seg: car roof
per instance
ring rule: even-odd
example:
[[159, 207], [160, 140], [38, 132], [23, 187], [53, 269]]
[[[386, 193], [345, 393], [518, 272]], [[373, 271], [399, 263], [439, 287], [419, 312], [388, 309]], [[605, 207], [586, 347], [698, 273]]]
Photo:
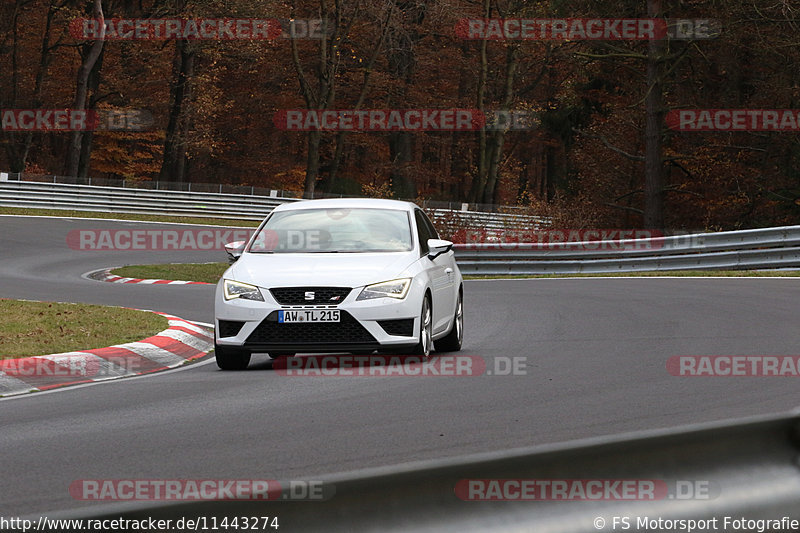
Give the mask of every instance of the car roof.
[[325, 199], [303, 200], [294, 202], [284, 203], [276, 207], [273, 211], [284, 211], [317, 208], [331, 209], [358, 208], [367, 208], [397, 210], [410, 211], [418, 206], [410, 202], [386, 199], [360, 198], [335, 198], [333, 199]]

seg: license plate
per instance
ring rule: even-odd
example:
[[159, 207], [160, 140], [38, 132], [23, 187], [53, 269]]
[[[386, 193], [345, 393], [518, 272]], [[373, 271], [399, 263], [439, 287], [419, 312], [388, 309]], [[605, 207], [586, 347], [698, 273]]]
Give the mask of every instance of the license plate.
[[280, 310], [278, 313], [278, 323], [305, 323], [340, 322], [340, 310]]

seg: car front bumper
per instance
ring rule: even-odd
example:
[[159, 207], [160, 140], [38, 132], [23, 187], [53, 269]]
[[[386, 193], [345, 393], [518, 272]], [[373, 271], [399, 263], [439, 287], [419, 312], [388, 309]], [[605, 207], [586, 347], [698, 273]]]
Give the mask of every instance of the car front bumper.
[[[220, 283], [217, 288], [215, 303], [215, 319], [216, 341], [218, 345], [244, 349], [252, 353], [275, 352], [318, 353], [364, 351], [412, 347], [418, 342], [420, 314], [424, 289], [414, 283], [403, 300], [388, 297], [357, 301], [362, 288], [353, 289], [339, 305], [280, 305], [268, 289], [260, 288], [264, 302], [241, 299], [224, 300]], [[340, 311], [340, 323], [277, 323], [278, 311], [304, 310], [305, 309], [336, 309]]]

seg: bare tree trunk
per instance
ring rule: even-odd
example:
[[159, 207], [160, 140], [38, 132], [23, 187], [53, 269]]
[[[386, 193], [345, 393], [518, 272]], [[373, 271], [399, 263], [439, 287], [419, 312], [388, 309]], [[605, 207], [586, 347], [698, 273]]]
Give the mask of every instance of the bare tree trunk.
[[[82, 140], [80, 157], [78, 169], [78, 176], [84, 178], [88, 176], [92, 150], [94, 132], [90, 130], [85, 132]], [[89, 101], [89, 108], [94, 109], [99, 101], [98, 93], [101, 81], [101, 74], [104, 53], [103, 49], [90, 74], [88, 86], [92, 96]]]
[[[647, 92], [645, 101], [646, 113], [645, 138], [645, 185], [644, 227], [648, 229], [664, 229], [664, 173], [662, 157], [662, 130], [664, 117], [663, 106], [663, 91], [662, 66], [664, 47], [664, 41], [660, 39], [649, 40], [647, 64]], [[648, 17], [653, 18], [660, 17], [662, 13], [662, 0], [647, 0]]]
[[[483, 197], [486, 184], [488, 168], [486, 156], [486, 132], [483, 128], [478, 131], [478, 158], [477, 167], [474, 171], [473, 178], [468, 198], [468, 202], [473, 203], [480, 202]], [[484, 112], [485, 106], [485, 95], [488, 72], [487, 47], [488, 40], [484, 39], [479, 43], [480, 51], [479, 76], [477, 88], [476, 109]], [[491, 0], [484, 0], [484, 7], [483, 18], [489, 18], [491, 11]]]
[[552, 146], [547, 146], [545, 153], [545, 169], [544, 178], [545, 182], [542, 189], [544, 195], [544, 199], [548, 202], [552, 201], [556, 196], [556, 178], [557, 168], [556, 164], [557, 160], [557, 150]]
[[313, 199], [316, 188], [316, 181], [319, 174], [319, 163], [320, 157], [319, 150], [321, 138], [321, 131], [317, 130], [313, 130], [308, 132], [307, 151], [306, 173], [304, 185], [304, 197]]
[[497, 204], [497, 195], [499, 188], [497, 187], [499, 170], [499, 164], [504, 144], [505, 136], [505, 131], [495, 131], [492, 134], [488, 149], [487, 159], [488, 159], [487, 179], [482, 202], [486, 204]]
[[[311, 85], [307, 77], [301, 61], [295, 38], [290, 38], [292, 59], [307, 109], [316, 109], [320, 110], [329, 109], [335, 102], [336, 76], [340, 61], [338, 51], [340, 44], [340, 34], [346, 36], [350, 26], [342, 29], [342, 7], [338, 0], [334, 1], [335, 10], [334, 17], [335, 25], [330, 36], [328, 34], [330, 19], [327, 0], [320, 0], [320, 17], [322, 21], [322, 37], [319, 42], [318, 59], [319, 64], [316, 69], [317, 85], [316, 91]], [[319, 176], [320, 162], [320, 150], [321, 133], [318, 129], [308, 132], [307, 145], [308, 144], [306, 174], [304, 182], [304, 194], [309, 197], [313, 197]], [[290, 4], [290, 15], [292, 19], [296, 19], [296, 6], [294, 0]]]
[[389, 138], [390, 158], [392, 166], [390, 175], [392, 182], [392, 189], [395, 197], [403, 199], [412, 199], [416, 198], [418, 191], [416, 184], [410, 171], [413, 158], [413, 137], [411, 132], [403, 131], [389, 133]]
[[174, 81], [171, 91], [171, 97], [169, 119], [166, 132], [162, 164], [159, 174], [159, 180], [185, 182], [186, 138], [188, 134], [187, 121], [187, 108], [190, 100], [191, 90], [191, 81], [194, 75], [194, 70], [196, 54], [191, 44], [185, 40], [176, 41], [175, 57], [173, 65]]
[[[42, 39], [40, 50], [40, 59], [37, 71], [34, 87], [33, 107], [37, 108], [41, 107], [42, 103], [41, 97], [44, 74], [51, 61], [51, 50], [59, 45], [60, 39], [52, 47], [50, 44], [50, 37], [52, 22], [56, 12], [55, 2], [51, 0], [48, 7], [48, 11], [46, 16], [45, 29]], [[27, 163], [27, 159], [33, 139], [33, 132], [27, 132], [24, 138], [22, 147], [18, 155], [19, 159], [17, 163], [19, 170], [13, 170], [16, 172], [23, 172]]]
[[[30, 131], [23, 134], [11, 131], [2, 131], [6, 138], [5, 147], [11, 171], [16, 173], [25, 171], [27, 159], [34, 133]], [[0, 102], [0, 107], [18, 108], [18, 23], [21, 10], [30, 0], [25, 1], [17, 0], [14, 6], [11, 19], [10, 30], [12, 40], [11, 49], [11, 60], [12, 64], [10, 76], [11, 80], [11, 102]], [[50, 54], [51, 48], [49, 44], [52, 22], [56, 9], [51, 0], [46, 17], [45, 30], [42, 39], [40, 59], [35, 80], [33, 100], [28, 107], [37, 108], [41, 106], [41, 97], [43, 73], [50, 61]], [[16, 140], [21, 136], [22, 142], [20, 147]], [[4, 38], [0, 46], [5, 44]]]
[[[10, 25], [11, 41], [11, 70], [10, 74], [11, 90], [11, 97], [8, 103], [0, 101], [1, 107], [17, 107], [18, 77], [18, 64], [19, 40], [18, 23], [21, 9], [25, 3], [20, 0], [17, 0], [14, 6]], [[24, 171], [24, 164], [20, 164], [21, 158], [15, 142], [17, 135], [13, 132], [7, 131], [3, 131], [3, 136], [7, 139], [4, 143], [12, 172], [20, 172]]]
[[417, 185], [411, 172], [413, 146], [412, 132], [402, 131], [390, 133], [388, 138], [391, 168], [390, 172], [391, 188], [395, 197], [403, 199], [414, 199], [418, 194], [418, 190]]
[[[404, 105], [407, 100], [408, 89], [412, 85], [416, 68], [416, 44], [421, 37], [418, 26], [422, 23], [427, 12], [426, 3], [404, 2], [397, 0], [392, 0], [393, 7], [398, 8], [400, 20], [407, 23], [391, 27], [387, 49], [387, 56], [389, 71], [392, 77], [397, 80], [396, 90], [390, 95], [389, 106]], [[391, 186], [394, 196], [398, 198], [412, 199], [418, 196], [418, 188], [411, 171], [413, 160], [413, 148], [416, 136], [410, 131], [396, 131], [388, 136], [391, 168], [390, 172]]]
[[[89, 46], [84, 58], [78, 71], [75, 97], [72, 106], [73, 112], [85, 110], [88, 91], [88, 81], [89, 75], [101, 53], [105, 41], [102, 37], [96, 40]], [[81, 146], [83, 135], [83, 131], [74, 131], [71, 136], [65, 168], [66, 176], [77, 176], [81, 152]], [[104, 18], [101, 0], [94, 0], [92, 18], [99, 21], [100, 27], [104, 28]], [[105, 30], [101, 30], [103, 35]]]
[[[488, 165], [486, 177], [486, 184], [483, 195], [482, 202], [488, 204], [497, 204], [499, 164], [502, 154], [506, 131], [499, 128], [492, 132], [487, 148], [489, 152], [487, 156]], [[518, 64], [518, 47], [514, 46], [508, 49], [506, 57], [506, 76], [504, 86], [504, 93], [501, 105], [501, 110], [508, 110], [513, 100], [515, 75]]]
[[[352, 110], [360, 110], [368, 91], [370, 78], [374, 67], [375, 62], [383, 48], [390, 27], [390, 23], [395, 5], [393, 2], [388, 9], [379, 40], [375, 47], [365, 67], [364, 75], [357, 100]], [[333, 192], [336, 185], [336, 179], [343, 155], [347, 131], [343, 130], [337, 133], [335, 141], [335, 150], [333, 159], [331, 163], [327, 179], [322, 180], [322, 189], [328, 192]]]

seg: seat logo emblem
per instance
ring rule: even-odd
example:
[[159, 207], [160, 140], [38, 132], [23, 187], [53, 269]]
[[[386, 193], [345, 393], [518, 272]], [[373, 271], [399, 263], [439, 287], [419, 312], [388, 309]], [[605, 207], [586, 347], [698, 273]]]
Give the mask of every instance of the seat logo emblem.
[[310, 301], [315, 299], [315, 292], [309, 291], [307, 292], [305, 292], [304, 298], [306, 301]]

